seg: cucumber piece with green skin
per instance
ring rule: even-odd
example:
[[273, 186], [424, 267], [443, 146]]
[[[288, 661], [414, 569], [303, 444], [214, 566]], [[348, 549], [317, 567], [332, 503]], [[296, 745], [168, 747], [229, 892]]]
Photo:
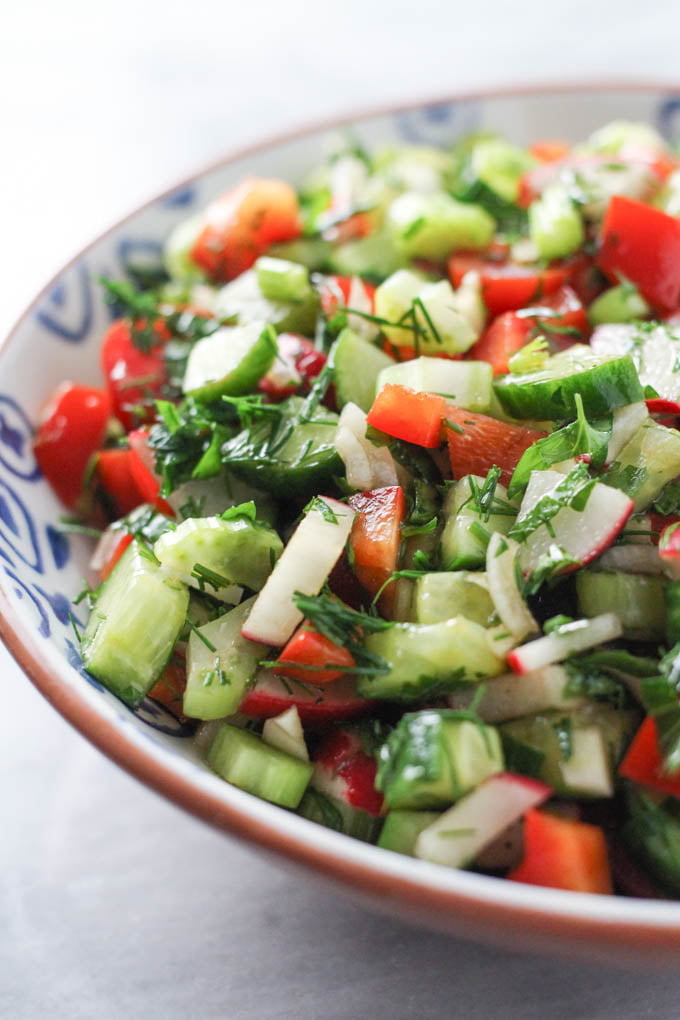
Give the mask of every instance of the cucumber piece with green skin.
[[675, 479], [680, 472], [680, 433], [675, 429], [668, 428], [649, 419], [619, 451], [616, 462], [602, 475], [602, 481], [626, 492], [634, 502], [634, 512], [645, 510], [657, 497], [667, 483]]
[[[182, 522], [174, 529], [163, 534], [154, 545], [154, 554], [165, 568], [193, 587], [201, 587], [201, 578], [194, 576], [197, 567], [201, 567], [218, 576], [213, 584], [203, 582], [206, 590], [217, 598], [224, 597], [227, 588], [233, 585], [242, 585], [257, 592], [263, 586], [283, 548], [283, 544], [277, 533], [267, 525], [244, 516], [239, 516], [226, 520], [221, 517], [190, 518]], [[217, 583], [218, 579], [225, 581], [224, 585]]]
[[592, 349], [599, 356], [619, 356], [628, 354], [632, 357], [643, 386], [651, 386], [661, 398], [676, 401], [680, 400], [680, 375], [677, 371], [680, 357], [680, 329], [669, 324], [654, 322], [619, 323], [611, 321], [595, 328], [591, 340]]
[[491, 404], [493, 375], [491, 366], [487, 362], [473, 361], [446, 361], [440, 358], [422, 356], [407, 362], [396, 363], [392, 361], [383, 368], [377, 380], [377, 390], [388, 384], [398, 384], [420, 392], [443, 394], [455, 405], [476, 412], [488, 412]]
[[298, 808], [298, 814], [305, 818], [367, 843], [374, 843], [380, 830], [382, 819], [339, 799], [320, 792], [310, 786], [305, 793]]
[[426, 710], [404, 715], [381, 749], [376, 786], [383, 792], [386, 804], [392, 809], [427, 809], [445, 807], [453, 803], [488, 777], [503, 770], [504, 764], [499, 734], [495, 728], [460, 718], [456, 712], [445, 710]]
[[378, 232], [367, 237], [349, 241], [331, 249], [328, 259], [329, 270], [338, 275], [367, 277], [373, 280], [384, 280], [406, 264], [406, 258], [393, 244], [391, 238], [383, 232]]
[[189, 599], [188, 589], [183, 583], [167, 575], [151, 552], [138, 541], [133, 541], [101, 588], [82, 637], [81, 650], [84, 667], [112, 692], [132, 706], [139, 704], [159, 678], [172, 653], [185, 621]]
[[321, 271], [328, 267], [333, 247], [331, 243], [319, 237], [303, 237], [287, 243], [272, 246], [269, 250], [269, 254], [273, 257], [284, 259], [304, 265], [311, 271]]
[[418, 837], [423, 830], [434, 823], [440, 816], [439, 812], [407, 810], [395, 810], [389, 812], [385, 820], [377, 845], [382, 848], [413, 857], [415, 857], [415, 847]]
[[430, 624], [440, 622], [461, 615], [485, 628], [489, 625], [495, 612], [494, 605], [486, 585], [486, 574], [479, 572], [455, 571], [442, 571], [425, 574], [417, 579], [415, 586], [414, 604], [415, 622], [422, 624]]
[[497, 484], [495, 494], [498, 499], [508, 504], [508, 514], [491, 513], [488, 517], [475, 507], [471, 478], [480, 489], [484, 482], [483, 477], [467, 475], [447, 487], [443, 509], [444, 525], [441, 536], [440, 547], [442, 565], [447, 570], [471, 569], [484, 566], [486, 561], [486, 543], [475, 534], [475, 526], [481, 526], [489, 535], [495, 532], [507, 535], [515, 520], [515, 516], [510, 511], [511, 504], [507, 501], [507, 492], [501, 484]]
[[387, 210], [387, 227], [396, 248], [410, 258], [421, 258], [443, 259], [455, 248], [483, 249], [491, 242], [496, 222], [482, 207], [472, 203], [460, 202], [443, 192], [424, 194], [413, 192], [406, 192], [393, 201]]
[[542, 370], [530, 373], [504, 376], [494, 383], [494, 390], [506, 412], [517, 419], [550, 420], [573, 419], [577, 416], [576, 395], [581, 394], [584, 411], [589, 418], [605, 415], [615, 408], [643, 400], [644, 394], [633, 360], [629, 355], [608, 358], [592, 356], [587, 350], [575, 352], [573, 348], [549, 358]]
[[316, 407], [310, 415], [305, 415], [305, 401], [298, 397], [291, 397], [279, 406], [280, 418], [273, 420], [269, 418], [257, 421], [227, 441], [221, 448], [222, 459], [236, 475], [255, 486], [267, 490], [275, 496], [303, 498], [317, 493], [343, 472], [343, 463], [334, 445], [338, 416], [324, 407]]
[[665, 582], [661, 576], [590, 570], [580, 570], [576, 575], [576, 589], [580, 615], [592, 617], [604, 612], [613, 612], [619, 617], [624, 629], [624, 637], [633, 640], [643, 640], [652, 641], [663, 640], [666, 630], [666, 609], [664, 599]]
[[596, 326], [606, 323], [625, 323], [644, 318], [650, 314], [651, 310], [648, 304], [633, 285], [626, 283], [610, 288], [596, 298], [588, 308], [588, 317], [591, 325]]
[[357, 678], [357, 692], [365, 697], [410, 702], [451, 690], [460, 682], [471, 682], [501, 674], [504, 669], [504, 660], [495, 655], [485, 628], [463, 616], [457, 616], [438, 623], [428, 624], [396, 623], [393, 627], [367, 636], [364, 643], [367, 651], [384, 659], [388, 667], [388, 672], [371, 675], [362, 675]]
[[256, 734], [225, 722], [217, 732], [207, 756], [208, 764], [221, 778], [245, 791], [282, 807], [296, 809], [300, 803], [313, 772], [313, 765], [302, 761], [268, 745]]
[[628, 785], [626, 798], [628, 809], [628, 818], [623, 828], [623, 837], [632, 853], [657, 880], [661, 882], [673, 893], [680, 893], [680, 800], [668, 796], [659, 803], [645, 790]]
[[529, 205], [529, 234], [541, 259], [555, 259], [564, 257], [576, 251], [582, 244], [585, 238], [583, 220], [575, 204], [566, 190], [560, 185], [556, 184], [545, 189], [541, 197]]
[[277, 257], [263, 256], [256, 261], [254, 266], [260, 291], [267, 300], [295, 303], [309, 299], [311, 294], [311, 287], [308, 270], [298, 263]]
[[183, 700], [183, 713], [189, 717], [204, 720], [222, 719], [235, 713], [238, 709], [248, 684], [254, 677], [258, 664], [268, 650], [265, 646], [242, 637], [240, 633], [255, 600], [254, 596], [225, 614], [200, 626], [190, 634], [187, 652], [187, 683]]
[[[558, 796], [592, 797], [609, 796], [613, 793], [613, 775], [626, 743], [633, 731], [638, 717], [634, 711], [622, 710], [603, 703], [592, 703], [570, 710], [552, 710], [502, 723], [499, 728], [503, 738], [507, 737], [535, 759], [536, 766], [530, 774], [552, 787]], [[513, 770], [514, 763], [510, 760], [507, 767]]]
[[506, 201], [512, 203], [516, 203], [519, 195], [521, 176], [535, 165], [535, 161], [528, 152], [501, 139], [483, 139], [475, 144], [470, 155], [470, 173], [474, 180], [481, 182]]
[[262, 322], [253, 322], [246, 325], [234, 327], [222, 327], [209, 336], [198, 341], [190, 351], [182, 386], [183, 392], [203, 401], [213, 401], [224, 395], [236, 396], [250, 392], [271, 366], [277, 354], [276, 334], [272, 326]]
[[313, 337], [319, 308], [318, 296], [311, 288], [307, 297], [295, 302], [271, 301], [264, 297], [259, 287], [256, 271], [252, 268], [220, 289], [215, 296], [213, 309], [215, 316], [223, 320], [235, 320], [240, 326], [256, 321], [270, 323], [278, 333], [291, 332]]
[[366, 413], [370, 410], [376, 395], [379, 379], [383, 371], [394, 364], [393, 359], [377, 347], [362, 338], [350, 328], [346, 328], [339, 335], [334, 345], [334, 380], [337, 404], [340, 409], [348, 403], [354, 403]]

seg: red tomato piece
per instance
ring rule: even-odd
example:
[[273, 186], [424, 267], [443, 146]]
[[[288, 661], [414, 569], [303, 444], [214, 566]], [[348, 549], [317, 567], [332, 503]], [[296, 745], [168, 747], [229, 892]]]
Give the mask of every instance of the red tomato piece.
[[160, 496], [160, 480], [155, 472], [155, 459], [148, 442], [149, 429], [141, 428], [128, 433], [128, 439], [131, 454], [129, 463], [133, 478], [141, 497], [141, 502], [153, 504], [159, 511], [173, 518], [177, 515], [167, 501]]
[[101, 355], [101, 363], [112, 405], [113, 412], [127, 430], [154, 419], [154, 401], [162, 396], [163, 388], [167, 382], [167, 372], [164, 357], [164, 350], [169, 334], [163, 322], [158, 322], [155, 329], [159, 337], [159, 344], [146, 353], [135, 346], [129, 322], [118, 320], [111, 325], [104, 338]]
[[526, 813], [524, 820], [524, 856], [520, 865], [508, 874], [508, 880], [566, 890], [604, 894], [612, 894], [612, 885], [607, 846], [603, 830], [598, 826], [574, 820], [558, 817], [543, 811], [532, 809]]
[[303, 725], [323, 725], [337, 721], [343, 721], [364, 715], [372, 710], [374, 702], [357, 695], [353, 678], [344, 676], [322, 688], [308, 690], [272, 673], [259, 673], [253, 685], [246, 693], [238, 711], [252, 718], [269, 718], [280, 714], [292, 706], [297, 707]]
[[533, 326], [531, 321], [517, 316], [514, 312], [508, 311], [496, 317], [487, 328], [479, 339], [468, 351], [467, 357], [473, 360], [487, 361], [492, 367], [495, 375], [508, 373], [509, 369], [509, 359], [529, 342]]
[[205, 225], [193, 245], [191, 254], [194, 261], [212, 280], [227, 281], [235, 278], [252, 266], [260, 255], [264, 254], [272, 244], [292, 240], [300, 235], [302, 228], [297, 197], [293, 188], [283, 180], [250, 178], [244, 180], [210, 205], [205, 213]]
[[441, 422], [446, 412], [446, 402], [444, 398], [433, 394], [418, 392], [400, 385], [388, 384], [383, 387], [376, 397], [367, 417], [368, 423], [388, 435], [428, 448], [434, 448], [440, 444]]
[[449, 259], [448, 270], [452, 285], [457, 288], [468, 271], [477, 271], [480, 275], [483, 299], [491, 315], [495, 316], [507, 311], [517, 310], [531, 303], [540, 303], [544, 296], [554, 294], [568, 279], [568, 269], [562, 265], [549, 266], [545, 268], [515, 264], [508, 260], [491, 259], [482, 255], [471, 253], [456, 253]]
[[[404, 490], [399, 486], [391, 486], [353, 495], [349, 499], [349, 504], [356, 512], [349, 543], [351, 552], [350, 559], [356, 576], [360, 583], [370, 595], [375, 596], [397, 568], [401, 538], [401, 527], [406, 515], [406, 501]], [[395, 596], [395, 584], [386, 587], [380, 598], [380, 607], [389, 616]]]
[[667, 775], [663, 770], [663, 760], [659, 750], [656, 719], [648, 715], [641, 725], [619, 767], [619, 774], [625, 778], [680, 798], [680, 776]]
[[621, 274], [634, 283], [650, 303], [665, 312], [670, 312], [680, 306], [680, 220], [644, 203], [621, 196], [611, 198], [602, 227], [600, 251], [597, 260], [598, 264], [613, 281]]
[[506, 423], [482, 414], [474, 413], [449, 405], [446, 416], [447, 420], [458, 428], [446, 427], [446, 431], [451, 467], [455, 479], [470, 474], [485, 476], [490, 468], [495, 465], [501, 468], [500, 482], [507, 487], [518, 462], [525, 450], [539, 439], [543, 438], [548, 434], [528, 427]]
[[[347, 670], [355, 665], [355, 660], [347, 649], [334, 643], [314, 628], [310, 621], [304, 621], [282, 650], [278, 658], [277, 673], [294, 678], [318, 686], [323, 686], [343, 676]], [[322, 668], [322, 667], [339, 666], [343, 669]], [[298, 667], [321, 667], [316, 669]]]
[[41, 471], [61, 501], [69, 508], [75, 508], [83, 495], [86, 474], [92, 457], [100, 447], [104, 439], [111, 410], [109, 395], [102, 390], [65, 381], [54, 392], [42, 411], [34, 441], [34, 452]]
[[110, 505], [111, 516], [114, 520], [128, 514], [144, 501], [136, 482], [131, 465], [132, 455], [130, 449], [117, 448], [98, 452], [95, 471], [95, 478], [103, 490]]

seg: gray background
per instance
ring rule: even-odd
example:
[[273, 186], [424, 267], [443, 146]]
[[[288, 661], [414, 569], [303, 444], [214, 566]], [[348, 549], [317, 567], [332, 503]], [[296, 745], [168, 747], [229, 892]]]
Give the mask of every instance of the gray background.
[[[275, 1018], [425, 1017], [606, 1018], [678, 1017], [680, 982], [672, 973], [652, 975], [531, 958], [470, 945], [370, 915], [326, 889], [278, 867], [186, 816], [126, 776], [90, 747], [49, 708], [0, 648], [3, 699], [0, 714], [0, 1017], [27, 1020], [43, 1015], [59, 1018]], [[0, 334], [56, 268], [103, 227], [160, 188], [221, 152], [311, 119], [371, 105], [496, 83], [643, 77], [676, 83], [680, 9], [669, 0], [643, 5], [639, 0], [463, 4], [438, 0], [316, 2], [174, 2], [118, 0], [115, 4], [0, 0], [0, 283]]]

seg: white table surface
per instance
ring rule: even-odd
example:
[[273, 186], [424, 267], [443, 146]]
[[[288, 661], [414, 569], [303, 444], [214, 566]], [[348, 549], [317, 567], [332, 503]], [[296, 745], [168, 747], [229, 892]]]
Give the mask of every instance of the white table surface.
[[[0, 715], [0, 1018], [55, 1018], [328, 1018], [491, 1017], [528, 1018], [673, 1018], [679, 1015], [680, 980], [672, 973], [648, 975], [514, 955], [423, 932], [370, 914], [324, 888], [286, 871], [180, 812], [113, 766], [54, 713], [0, 648], [3, 700]], [[24, 0], [23, 6], [0, 0], [0, 237], [0, 334], [54, 270], [94, 234], [154, 191], [230, 148], [314, 118], [384, 102], [497, 83], [644, 77], [677, 84], [680, 8], [675, 0], [529, 3], [444, 4], [441, 0], [345, 0], [341, 3], [194, 0], [193, 4], [140, 0], [101, 4], [79, 0]]]

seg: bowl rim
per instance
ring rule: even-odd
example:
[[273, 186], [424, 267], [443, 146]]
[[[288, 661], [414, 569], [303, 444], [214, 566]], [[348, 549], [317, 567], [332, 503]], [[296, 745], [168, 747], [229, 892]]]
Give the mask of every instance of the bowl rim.
[[[653, 958], [676, 958], [680, 947], [680, 902], [606, 897], [526, 886], [467, 872], [450, 871], [373, 847], [329, 830], [244, 794], [231, 798], [203, 789], [137, 743], [113, 719], [102, 716], [76, 689], [64, 684], [36, 644], [33, 634], [15, 609], [0, 582], [0, 638], [30, 681], [61, 715], [104, 754], [150, 788], [212, 826], [285, 858], [375, 902], [378, 898], [407, 914], [451, 931], [454, 921], [457, 931], [483, 940], [532, 939], [535, 945], [570, 947], [581, 956], [603, 949]], [[65, 272], [105, 237], [152, 205], [212, 171], [281, 144], [339, 126], [426, 107], [476, 99], [515, 98], [544, 95], [632, 92], [680, 94], [680, 85], [669, 81], [618, 79], [587, 84], [566, 82], [505, 87], [501, 84], [404, 102], [394, 102], [301, 124], [290, 130], [247, 145], [210, 162], [148, 199], [101, 232], [57, 270], [16, 321], [0, 344], [1, 356], [39, 304]]]

